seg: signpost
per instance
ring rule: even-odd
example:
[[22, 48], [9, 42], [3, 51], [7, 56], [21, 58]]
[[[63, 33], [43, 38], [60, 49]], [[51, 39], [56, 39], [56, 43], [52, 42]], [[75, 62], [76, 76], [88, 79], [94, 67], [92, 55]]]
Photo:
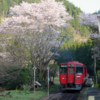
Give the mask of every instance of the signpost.
[[35, 66], [33, 67], [34, 73], [34, 100], [35, 100], [35, 73], [36, 67]]
[[48, 76], [47, 74], [48, 78], [47, 82], [48, 84], [48, 96], [49, 94], [49, 69], [51, 68], [47, 67], [48, 73], [47, 71]]

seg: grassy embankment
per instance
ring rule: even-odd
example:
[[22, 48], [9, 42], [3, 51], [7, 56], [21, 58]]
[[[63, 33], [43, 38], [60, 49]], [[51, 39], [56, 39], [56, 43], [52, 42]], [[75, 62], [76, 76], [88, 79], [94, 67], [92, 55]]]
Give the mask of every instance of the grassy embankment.
[[[0, 100], [32, 100], [34, 97], [34, 91], [23, 91], [15, 90], [12, 90], [8, 91], [0, 92], [0, 94], [3, 94], [5, 96], [0, 96]], [[47, 88], [41, 87], [42, 88], [37, 90], [36, 88], [35, 97], [36, 99], [40, 98], [45, 95], [47, 95]], [[51, 92], [58, 88], [59, 87], [60, 87], [59, 81], [59, 77], [56, 77], [54, 83], [55, 85], [50, 86], [50, 92]], [[10, 92], [10, 95], [13, 97], [6, 96], [5, 94], [7, 93]]]

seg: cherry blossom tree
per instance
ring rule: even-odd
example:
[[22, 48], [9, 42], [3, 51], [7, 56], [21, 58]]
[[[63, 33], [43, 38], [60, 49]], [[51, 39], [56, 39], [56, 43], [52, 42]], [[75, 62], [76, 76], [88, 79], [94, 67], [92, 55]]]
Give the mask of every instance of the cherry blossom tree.
[[[3, 19], [0, 25], [0, 33], [3, 34], [9, 35], [8, 38], [5, 38], [6, 42], [5, 44], [6, 46], [7, 52], [9, 52], [11, 56], [11, 58], [13, 62], [17, 61], [17, 63], [22, 63], [23, 66], [23, 64], [25, 65], [29, 60], [32, 64], [32, 65], [37, 67], [38, 71], [40, 71], [40, 73], [43, 69], [45, 73], [46, 68], [49, 63], [50, 60], [56, 55], [58, 55], [57, 52], [63, 42], [64, 37], [60, 35], [62, 27], [67, 27], [69, 26], [69, 22], [72, 18], [66, 11], [66, 9], [62, 2], [55, 2], [55, 0], [42, 0], [38, 3], [32, 3], [30, 4], [26, 2], [23, 2], [19, 5], [13, 6], [15, 7], [10, 7], [9, 13], [7, 18]], [[43, 73], [45, 77], [45, 75], [43, 72], [42, 75]]]
[[90, 32], [94, 33], [98, 32], [98, 26], [97, 15], [96, 14], [92, 14], [80, 13], [79, 17], [79, 21], [81, 24], [82, 25], [88, 26], [86, 27], [88, 28]]
[[100, 34], [98, 34], [99, 32], [98, 27], [98, 23], [97, 16], [99, 15], [95, 14], [88, 14], [82, 13], [78, 16], [80, 17], [79, 22], [83, 25], [87, 26], [87, 27], [89, 30], [91, 34], [92, 35], [90, 35], [93, 40], [94, 38], [94, 41], [95, 43], [93, 48], [91, 48], [92, 52], [93, 52], [94, 66], [95, 79], [96, 85], [98, 83], [97, 80], [97, 76], [96, 63], [96, 59], [99, 58], [100, 58]]

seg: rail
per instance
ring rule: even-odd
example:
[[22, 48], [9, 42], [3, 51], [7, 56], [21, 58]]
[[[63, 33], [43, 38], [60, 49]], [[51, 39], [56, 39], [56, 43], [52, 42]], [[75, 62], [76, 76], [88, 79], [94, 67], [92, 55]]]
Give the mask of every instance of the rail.
[[51, 96], [46, 100], [67, 100], [65, 99], [70, 100], [76, 100], [79, 94], [79, 92], [70, 93], [66, 92], [67, 93], [58, 93]]

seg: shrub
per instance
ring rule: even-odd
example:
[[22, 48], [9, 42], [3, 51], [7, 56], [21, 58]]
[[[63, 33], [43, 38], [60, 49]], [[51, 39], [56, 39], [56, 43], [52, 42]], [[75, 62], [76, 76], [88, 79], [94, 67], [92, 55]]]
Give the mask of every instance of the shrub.
[[98, 83], [100, 86], [100, 70], [97, 71], [97, 73]]
[[[18, 88], [23, 84], [28, 84], [30, 78], [31, 78], [30, 74], [32, 74], [32, 70], [27, 67], [22, 67], [22, 68], [18, 70], [19, 69], [15, 70], [17, 69], [14, 69], [14, 67], [8, 70], [10, 71], [7, 73], [12, 73], [18, 71], [20, 72], [14, 75], [16, 76], [17, 74], [17, 77], [15, 79], [13, 78], [14, 79], [10, 78], [6, 81], [4, 82], [2, 86], [8, 89], [15, 89], [17, 86]], [[10, 77], [10, 76], [9, 75], [9, 77]]]

